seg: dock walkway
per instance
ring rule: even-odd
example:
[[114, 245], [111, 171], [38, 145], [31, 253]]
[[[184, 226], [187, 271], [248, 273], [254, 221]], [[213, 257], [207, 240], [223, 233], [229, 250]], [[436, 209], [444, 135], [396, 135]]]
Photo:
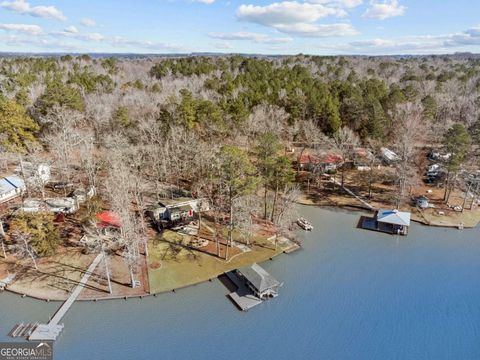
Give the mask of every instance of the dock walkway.
[[355, 198], [371, 210], [376, 210], [374, 209], [376, 208], [366, 201], [349, 189], [341, 184], [341, 183], [333, 179], [332, 178], [332, 182], [344, 189], [346, 192]]
[[70, 308], [78, 297], [96, 268], [104, 256], [102, 254], [98, 254], [89, 267], [78, 284], [69, 297], [57, 311], [48, 323], [49, 324], [39, 324], [28, 337], [28, 340], [33, 341], [52, 341], [56, 339], [64, 328], [64, 324], [59, 324], [60, 321]]

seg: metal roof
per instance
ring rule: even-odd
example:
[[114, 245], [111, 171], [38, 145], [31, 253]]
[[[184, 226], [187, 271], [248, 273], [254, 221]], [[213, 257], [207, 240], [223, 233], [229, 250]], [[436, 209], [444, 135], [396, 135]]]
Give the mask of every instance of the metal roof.
[[5, 194], [10, 193], [10, 192], [15, 190], [17, 188], [14, 186], [5, 179], [3, 178], [1, 179], [0, 180], [0, 194]]
[[8, 193], [19, 188], [24, 190], [25, 186], [25, 185], [22, 179], [16, 176], [6, 176], [8, 177], [1, 178], [0, 181], [0, 194]]
[[267, 272], [261, 267], [255, 263], [253, 265], [240, 268], [238, 270], [250, 284], [254, 287], [260, 292], [262, 292], [266, 290], [280, 285], [279, 281], [274, 278]]
[[397, 210], [393, 210], [381, 209], [378, 212], [377, 217], [377, 221], [383, 223], [405, 226], [410, 226], [410, 222], [411, 214], [408, 212], [401, 212]]

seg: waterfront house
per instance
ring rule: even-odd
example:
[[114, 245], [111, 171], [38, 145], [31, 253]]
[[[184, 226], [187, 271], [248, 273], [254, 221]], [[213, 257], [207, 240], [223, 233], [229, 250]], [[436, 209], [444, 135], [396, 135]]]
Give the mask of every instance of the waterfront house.
[[39, 199], [31, 198], [25, 199], [21, 207], [18, 208], [16, 212], [36, 213], [37, 212], [51, 212], [56, 214], [60, 213], [67, 214], [72, 214], [78, 210], [77, 202], [73, 198], [69, 197], [59, 197], [57, 198], [53, 198]]
[[255, 296], [262, 300], [271, 297], [276, 297], [278, 294], [278, 289], [281, 285], [281, 283], [273, 277], [261, 267], [255, 263], [253, 265], [240, 268], [236, 270], [238, 276], [245, 281], [245, 283]]
[[178, 225], [182, 223], [188, 223], [194, 219], [194, 214], [203, 211], [207, 211], [209, 208], [208, 202], [204, 199], [182, 198], [175, 198], [173, 199], [163, 199], [156, 204], [150, 207], [147, 211], [148, 216], [160, 227], [170, 227]]
[[300, 170], [305, 171], [309, 171], [314, 172], [319, 165], [320, 161], [319, 157], [308, 153], [303, 153], [297, 160]]
[[307, 153], [302, 154], [297, 161], [301, 170], [319, 173], [327, 172], [331, 172], [336, 170], [338, 165], [342, 163], [343, 159], [341, 155], [333, 152], [325, 152], [327, 153], [318, 154], [314, 155]]
[[13, 199], [21, 195], [26, 189], [24, 181], [20, 177], [14, 176], [8, 176], [0, 179], [0, 203], [2, 203]]
[[361, 170], [369, 170], [372, 164], [375, 157], [374, 156], [368, 149], [362, 148], [354, 148], [353, 151], [353, 164], [356, 169]]

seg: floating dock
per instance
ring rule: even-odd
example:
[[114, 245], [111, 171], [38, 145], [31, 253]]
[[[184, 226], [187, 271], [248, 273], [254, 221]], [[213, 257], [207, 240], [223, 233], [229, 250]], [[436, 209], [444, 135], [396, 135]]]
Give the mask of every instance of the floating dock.
[[232, 301], [239, 309], [243, 311], [247, 311], [252, 308], [264, 302], [253, 294], [253, 293], [246, 285], [238, 276], [233, 270], [224, 274], [228, 277], [228, 278], [237, 288], [237, 290], [227, 295]]
[[401, 235], [406, 236], [410, 225], [410, 221], [411, 215], [409, 212], [402, 212], [396, 209], [392, 210], [380, 209], [375, 213], [374, 217], [368, 217], [362, 216], [358, 224], [358, 228], [374, 231], [385, 233], [393, 235]]
[[241, 311], [246, 311], [260, 304], [265, 300], [278, 296], [278, 288], [284, 285], [274, 278], [264, 269], [255, 263], [254, 264], [240, 268], [236, 270], [225, 273], [226, 276], [236, 288], [236, 290], [227, 295], [237, 306]]

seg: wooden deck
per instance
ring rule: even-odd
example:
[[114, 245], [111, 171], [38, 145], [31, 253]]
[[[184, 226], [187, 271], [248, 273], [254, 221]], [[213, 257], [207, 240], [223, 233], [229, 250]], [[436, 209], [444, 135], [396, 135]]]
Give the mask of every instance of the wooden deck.
[[357, 227], [363, 229], [367, 230], [380, 232], [392, 235], [407, 235], [408, 231], [404, 234], [405, 233], [398, 233], [397, 229], [394, 226], [383, 223], [378, 222], [375, 218], [363, 216], [360, 219]]
[[237, 288], [234, 292], [227, 295], [241, 311], [247, 311], [252, 308], [264, 302], [253, 294], [253, 293], [236, 274], [232, 271], [225, 273], [228, 278]]

